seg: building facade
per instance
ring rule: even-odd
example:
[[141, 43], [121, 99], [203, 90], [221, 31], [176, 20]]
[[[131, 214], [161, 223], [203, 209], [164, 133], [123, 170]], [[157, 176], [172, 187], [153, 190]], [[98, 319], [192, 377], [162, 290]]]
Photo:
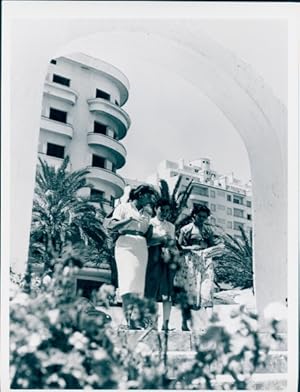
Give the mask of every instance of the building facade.
[[117, 174], [117, 170], [124, 166], [126, 161], [126, 149], [120, 141], [124, 139], [130, 126], [130, 119], [128, 115], [122, 108], [128, 99], [129, 83], [126, 77], [120, 70], [109, 64], [81, 53], [77, 53], [51, 60], [44, 86], [38, 150], [38, 156], [57, 168], [67, 154], [70, 158], [69, 170], [76, 170], [85, 168], [89, 169], [88, 180], [93, 186], [92, 190], [88, 189], [82, 191], [86, 197], [90, 193], [95, 202], [102, 202], [107, 212], [111, 211], [115, 200], [120, 198], [123, 194], [125, 185], [124, 179]]
[[252, 212], [251, 183], [244, 184], [239, 180], [235, 178], [233, 174], [229, 175], [222, 175], [211, 169], [210, 159], [204, 158], [195, 161], [187, 162], [180, 160], [176, 162], [166, 160], [160, 163], [156, 173], [147, 178], [147, 182], [157, 185], [160, 179], [166, 180], [171, 191], [174, 187], [180, 175], [179, 193], [190, 186], [192, 188], [188, 203], [188, 212], [196, 204], [206, 205], [211, 211], [210, 221], [221, 228], [227, 233], [237, 238], [241, 238], [241, 235], [239, 227], [243, 227], [246, 233], [249, 233], [252, 228]]

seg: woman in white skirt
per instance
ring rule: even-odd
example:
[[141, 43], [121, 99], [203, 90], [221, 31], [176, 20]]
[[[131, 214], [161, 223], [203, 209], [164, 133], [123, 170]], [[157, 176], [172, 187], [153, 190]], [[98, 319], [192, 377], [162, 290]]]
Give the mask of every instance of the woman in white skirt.
[[132, 303], [135, 296], [144, 296], [146, 270], [148, 259], [148, 250], [146, 237], [150, 228], [150, 223], [153, 200], [155, 196], [155, 190], [151, 187], [146, 185], [142, 185], [137, 188], [132, 190], [129, 195], [129, 202], [116, 206], [107, 228], [118, 232], [119, 236], [116, 242], [115, 249], [115, 256], [118, 273], [118, 280], [119, 292], [122, 298], [123, 308], [128, 326], [130, 328], [134, 328], [131, 317], [132, 307]]

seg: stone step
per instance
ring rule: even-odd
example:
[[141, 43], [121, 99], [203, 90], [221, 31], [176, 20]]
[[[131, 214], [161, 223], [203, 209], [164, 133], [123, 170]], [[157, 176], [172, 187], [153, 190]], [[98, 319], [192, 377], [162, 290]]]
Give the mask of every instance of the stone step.
[[[194, 343], [195, 335], [190, 332], [174, 331], [170, 331], [168, 335], [168, 350], [173, 351], [189, 351], [194, 350]], [[147, 331], [142, 331], [128, 330], [125, 332], [127, 337], [128, 342], [134, 344], [138, 341], [142, 341], [150, 346], [154, 350], [158, 348], [159, 341], [157, 335], [159, 334], [161, 342], [164, 342], [164, 332], [150, 331], [148, 334]], [[271, 338], [270, 334], [262, 333], [260, 335], [264, 343], [273, 351], [278, 351], [282, 352], [287, 350], [287, 339], [286, 334], [279, 334], [282, 340], [278, 342]]]
[[[267, 356], [265, 366], [258, 367], [255, 371], [256, 374], [283, 374], [287, 372], [287, 352], [285, 351], [282, 352], [278, 351], [270, 351]], [[189, 368], [190, 363], [191, 367], [195, 357], [196, 352], [190, 351], [189, 352], [183, 351], [168, 351], [168, 364], [170, 367], [170, 375], [175, 378], [177, 371], [183, 364], [185, 368]]]

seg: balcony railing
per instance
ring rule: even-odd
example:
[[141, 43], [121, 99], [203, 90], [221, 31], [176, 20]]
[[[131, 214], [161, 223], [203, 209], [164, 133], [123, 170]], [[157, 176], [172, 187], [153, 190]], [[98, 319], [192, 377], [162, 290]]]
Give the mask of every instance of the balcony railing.
[[119, 142], [113, 138], [109, 136], [105, 135], [99, 133], [89, 132], [87, 136], [87, 141], [89, 145], [94, 145], [97, 149], [97, 145], [102, 150], [106, 151], [106, 158], [113, 162], [117, 169], [121, 168], [125, 164], [126, 158], [127, 153], [125, 147]]
[[125, 182], [122, 177], [115, 173], [110, 170], [98, 167], [90, 166], [87, 167], [89, 173], [87, 177], [92, 179], [97, 182], [98, 179], [100, 188], [103, 183], [105, 183], [110, 187], [114, 194], [113, 195], [114, 198], [120, 198], [123, 194], [123, 193], [125, 186]]
[[70, 124], [51, 119], [50, 118], [45, 116], [41, 116], [41, 124], [40, 129], [44, 130], [67, 136], [67, 137], [72, 138], [73, 136], [73, 126]]
[[78, 97], [78, 93], [74, 90], [67, 86], [57, 83], [50, 81], [45, 81], [44, 86], [44, 94], [56, 98], [60, 100], [68, 103], [72, 105], [75, 105]]
[[104, 115], [112, 118], [114, 122], [118, 125], [117, 129], [118, 135], [118, 139], [124, 138], [131, 123], [130, 118], [126, 112], [117, 105], [104, 99], [98, 98], [92, 98], [87, 100], [88, 105], [90, 111]]

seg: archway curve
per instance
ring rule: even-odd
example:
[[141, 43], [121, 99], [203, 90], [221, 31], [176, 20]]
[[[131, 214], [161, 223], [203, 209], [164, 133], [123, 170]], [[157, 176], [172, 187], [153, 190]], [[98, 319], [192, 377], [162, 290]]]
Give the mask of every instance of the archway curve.
[[[121, 38], [115, 30], [126, 34], [127, 50], [127, 56], [139, 56], [135, 49], [137, 34], [147, 48], [143, 55], [145, 60], [151, 62], [159, 45], [164, 47], [163, 51], [159, 51], [161, 57], [153, 59], [160, 65], [175, 72], [187, 81], [197, 86], [224, 114], [234, 126], [244, 142], [248, 153], [252, 174], [254, 210], [254, 247], [255, 281], [258, 309], [262, 310], [265, 305], [276, 298], [283, 301], [286, 296], [285, 291], [285, 283], [281, 276], [286, 276], [285, 249], [285, 203], [285, 177], [284, 162], [286, 157], [282, 148], [284, 140], [284, 135], [279, 127], [283, 125], [283, 118], [278, 125], [276, 116], [279, 111], [284, 116], [284, 109], [280, 103], [265, 86], [262, 79], [253, 72], [249, 67], [240, 61], [219, 45], [197, 31], [196, 37], [188, 30], [183, 31], [175, 26], [169, 31], [158, 24], [151, 26], [151, 38], [144, 24], [136, 24], [128, 26], [101, 26], [101, 32], [81, 38], [81, 40], [98, 45], [105, 45], [105, 40], [110, 31], [114, 32], [116, 46]], [[274, 286], [274, 290], [282, 289], [280, 294], [270, 294], [270, 287], [265, 281], [272, 270], [279, 280]], [[80, 39], [72, 42], [60, 49], [56, 55], [66, 54], [75, 50]], [[181, 57], [180, 70], [173, 61], [176, 55]], [[275, 237], [278, 246], [273, 255], [270, 249], [274, 248], [274, 241]], [[112, 46], [112, 38], [110, 34], [109, 42]], [[266, 145], [269, 153], [266, 158]], [[277, 108], [277, 113], [271, 111]], [[266, 230], [270, 231], [266, 236]], [[267, 108], [264, 102], [268, 103]]]
[[[186, 48], [186, 57], [185, 68], [177, 71], [187, 78], [193, 74], [198, 74], [197, 82], [193, 80], [199, 87], [231, 120], [243, 139], [250, 158], [254, 194], [255, 236], [255, 254], [257, 303], [260, 311], [267, 303], [279, 300], [283, 302], [286, 296], [286, 156], [286, 131], [285, 127], [286, 121], [285, 109], [253, 71], [225, 49], [200, 32], [196, 23], [167, 21], [148, 22], [144, 21], [101, 21], [101, 26], [93, 20], [89, 28], [72, 21], [65, 27], [63, 40], [53, 42], [48, 48], [48, 60], [52, 57], [65, 53], [69, 42], [93, 34], [103, 34], [108, 32], [117, 31], [146, 34], [150, 30], [152, 34], [161, 37], [182, 47]], [[272, 276], [272, 282], [265, 283], [268, 276]], [[168, 55], [164, 60], [171, 68], [175, 64], [168, 64]], [[58, 44], [61, 48], [53, 53]]]

